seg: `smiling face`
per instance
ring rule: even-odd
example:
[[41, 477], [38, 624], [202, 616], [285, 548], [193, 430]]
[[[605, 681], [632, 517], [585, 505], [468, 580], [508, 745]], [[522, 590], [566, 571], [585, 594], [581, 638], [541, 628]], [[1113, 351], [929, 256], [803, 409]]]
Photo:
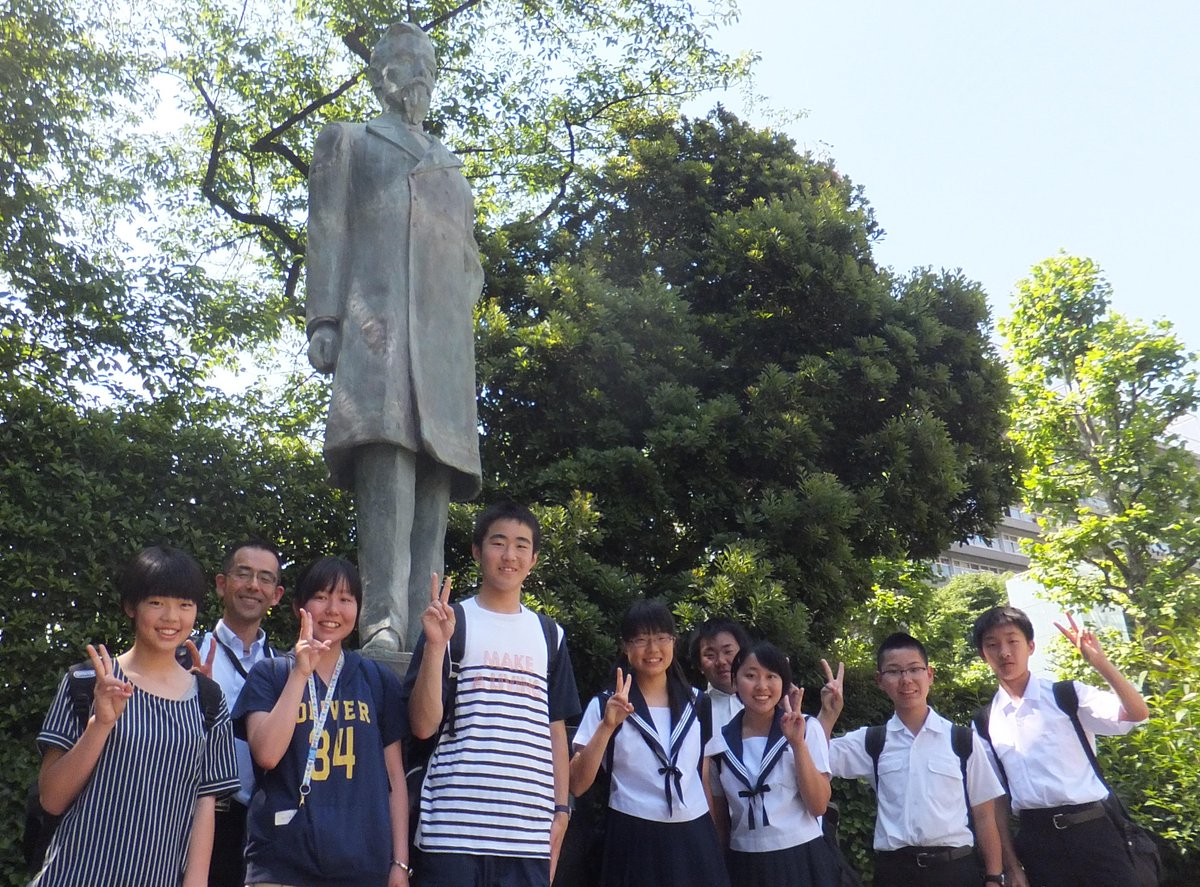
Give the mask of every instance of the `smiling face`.
[[128, 616], [133, 620], [136, 645], [146, 650], [173, 656], [176, 648], [189, 637], [193, 629], [198, 608], [192, 600], [152, 594], [133, 606], [126, 605], [125, 609]]
[[539, 558], [534, 550], [533, 531], [528, 525], [511, 518], [502, 518], [494, 521], [488, 528], [480, 545], [473, 545], [472, 550], [474, 558], [480, 565], [482, 577], [481, 591], [487, 595], [506, 596], [519, 596], [522, 585]]
[[1011, 691], [1023, 692], [1029, 677], [1029, 660], [1035, 648], [1034, 644], [1016, 624], [1003, 624], [988, 630], [983, 636], [981, 642], [981, 655], [1005, 688]]
[[251, 627], [256, 629], [268, 611], [279, 602], [285, 589], [279, 584], [279, 564], [274, 554], [267, 550], [248, 546], [237, 550], [232, 557], [232, 562], [227, 571], [215, 577], [217, 593], [223, 604], [223, 617], [227, 625], [235, 631]]
[[784, 691], [783, 677], [760, 663], [755, 654], [749, 654], [741, 664], [734, 679], [738, 696], [747, 710], [759, 715], [770, 716], [779, 704]]
[[740, 648], [736, 638], [729, 632], [723, 631], [710, 638], [706, 638], [700, 642], [698, 655], [700, 668], [704, 676], [712, 686], [726, 693], [734, 693], [734, 684], [731, 672], [731, 665]]
[[647, 631], [638, 633], [623, 643], [623, 649], [632, 670], [640, 681], [665, 674], [672, 664], [674, 656], [675, 636], [664, 631]]
[[888, 650], [882, 654], [879, 670], [876, 675], [876, 682], [894, 704], [897, 714], [924, 712], [928, 704], [927, 700], [934, 673], [918, 650], [914, 648], [903, 647]]
[[358, 615], [358, 603], [346, 580], [340, 580], [331, 588], [327, 587], [315, 592], [302, 606], [313, 617], [313, 639], [329, 642], [332, 648], [338, 647], [354, 630]]

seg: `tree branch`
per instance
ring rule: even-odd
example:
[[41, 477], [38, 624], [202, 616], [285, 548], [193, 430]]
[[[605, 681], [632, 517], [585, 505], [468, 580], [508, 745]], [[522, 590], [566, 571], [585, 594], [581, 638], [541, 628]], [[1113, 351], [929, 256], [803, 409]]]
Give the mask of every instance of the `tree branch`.
[[270, 231], [296, 255], [302, 255], [304, 250], [298, 239], [278, 220], [266, 214], [246, 212], [240, 209], [217, 192], [215, 182], [221, 155], [221, 142], [224, 131], [224, 117], [197, 77], [193, 82], [203, 99], [214, 121], [214, 133], [205, 175], [201, 187], [201, 191], [211, 204], [219, 208], [232, 218], [244, 224], [262, 227]]
[[[424, 31], [428, 32], [441, 25], [463, 12], [479, 4], [482, 0], [466, 0], [457, 7], [421, 26]], [[410, 9], [410, 20], [411, 18], [411, 7]]]

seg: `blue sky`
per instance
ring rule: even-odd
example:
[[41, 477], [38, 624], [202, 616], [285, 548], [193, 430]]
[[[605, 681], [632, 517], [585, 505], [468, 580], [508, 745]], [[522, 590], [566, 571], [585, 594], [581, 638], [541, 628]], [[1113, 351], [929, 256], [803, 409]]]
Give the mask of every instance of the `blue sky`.
[[[988, 291], [994, 319], [1008, 314], [1012, 286], [1035, 263], [1062, 250], [1096, 259], [1115, 289], [1114, 308], [1134, 318], [1170, 320], [1190, 351], [1200, 351], [1200, 287], [1197, 283], [1194, 208], [1200, 206], [1200, 50], [1200, 3], [1168, 2], [1135, 5], [1108, 0], [1029, 2], [839, 0], [829, 3], [741, 0], [741, 21], [718, 32], [717, 43], [724, 50], [760, 52], [756, 88], [776, 111], [806, 113], [783, 127], [801, 148], [827, 155], [865, 191], [888, 235], [875, 249], [879, 262], [903, 271], [919, 265], [961, 269]], [[693, 114], [719, 100], [751, 121], [764, 125], [769, 119], [734, 92], [688, 108]]]

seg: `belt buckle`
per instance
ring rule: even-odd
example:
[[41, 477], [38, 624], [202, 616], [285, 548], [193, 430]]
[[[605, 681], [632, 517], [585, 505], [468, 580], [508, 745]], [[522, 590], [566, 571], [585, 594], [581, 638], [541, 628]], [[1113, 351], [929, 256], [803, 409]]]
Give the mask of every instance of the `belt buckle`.
[[1057, 813], [1052, 816], [1052, 823], [1056, 830], [1065, 830], [1069, 828], [1071, 824], [1070, 822], [1062, 823], [1059, 821], [1066, 818], [1067, 814], [1063, 813]]
[[916, 855], [916, 863], [918, 868], [929, 868], [934, 854], [922, 852], [918, 852]]

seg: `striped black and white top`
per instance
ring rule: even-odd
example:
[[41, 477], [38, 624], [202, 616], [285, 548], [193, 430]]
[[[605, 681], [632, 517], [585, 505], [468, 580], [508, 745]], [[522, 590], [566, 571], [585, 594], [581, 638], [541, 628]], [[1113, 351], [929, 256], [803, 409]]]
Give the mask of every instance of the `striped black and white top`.
[[[43, 867], [29, 887], [133, 887], [177, 887], [181, 881], [197, 796], [229, 794], [239, 786], [231, 725], [223, 702], [217, 722], [206, 736], [198, 691], [194, 688], [185, 699], [169, 700], [136, 688], [108, 739], [90, 779], [66, 813], [52, 839]], [[65, 676], [37, 738], [40, 749], [73, 747], [83, 731], [71, 707]], [[114, 659], [114, 674], [123, 678], [119, 664]]]
[[[559, 649], [553, 674], [548, 674], [548, 643], [536, 614], [522, 607], [520, 613], [506, 614], [484, 610], [474, 598], [464, 601], [465, 646], [454, 711], [454, 734], [443, 733], [430, 762], [421, 795], [417, 843], [426, 852], [535, 858], [547, 858], [555, 797], [549, 724], [576, 715], [579, 709], [578, 696], [561, 628], [556, 631]], [[415, 656], [420, 657], [424, 645], [419, 645]]]

